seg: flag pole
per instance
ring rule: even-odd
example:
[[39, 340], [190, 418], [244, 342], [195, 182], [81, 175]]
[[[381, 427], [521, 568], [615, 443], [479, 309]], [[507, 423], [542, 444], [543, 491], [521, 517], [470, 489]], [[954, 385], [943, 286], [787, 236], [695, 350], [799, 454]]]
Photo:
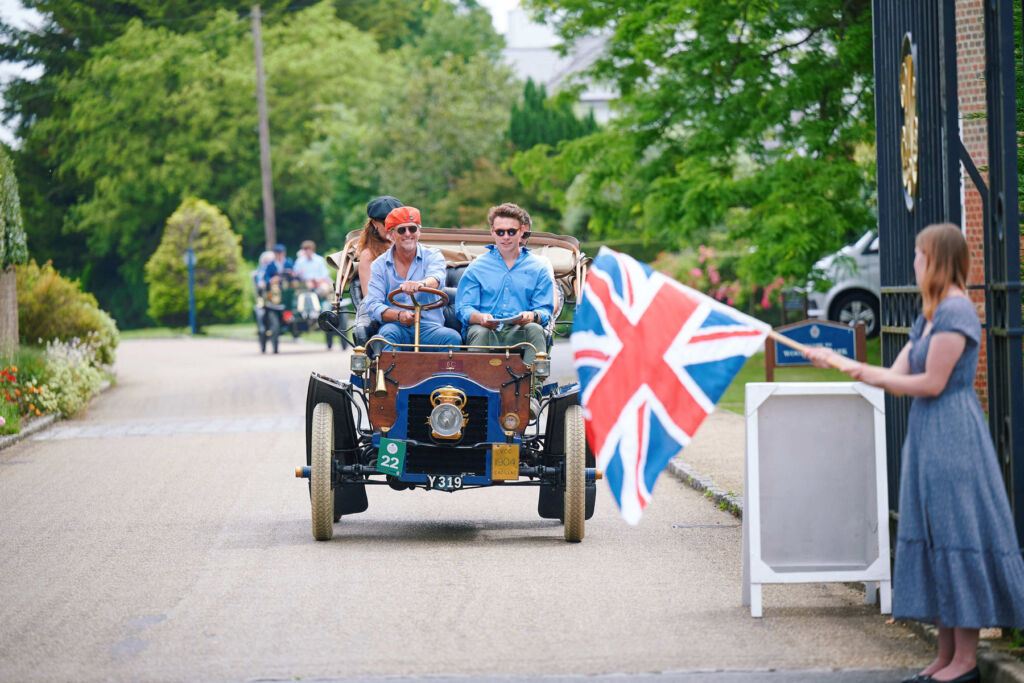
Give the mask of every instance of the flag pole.
[[[813, 347], [804, 344], [785, 336], [774, 330], [769, 330], [768, 336], [775, 340], [800, 352], [805, 353]], [[829, 360], [829, 365], [836, 369], [842, 370], [851, 363], [854, 362], [847, 358], [837, 355], [837, 357]]]

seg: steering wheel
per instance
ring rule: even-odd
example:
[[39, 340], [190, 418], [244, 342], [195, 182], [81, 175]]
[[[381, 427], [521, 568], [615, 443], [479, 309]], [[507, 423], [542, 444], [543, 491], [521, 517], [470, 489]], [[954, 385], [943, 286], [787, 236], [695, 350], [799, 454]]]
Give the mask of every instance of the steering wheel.
[[426, 305], [420, 305], [416, 300], [414, 295], [410, 295], [414, 303], [408, 304], [396, 301], [395, 297], [399, 294], [405, 293], [400, 288], [392, 291], [388, 294], [388, 301], [397, 308], [408, 310], [414, 310], [418, 308], [423, 311], [435, 309], [448, 304], [448, 295], [442, 290], [426, 287], [422, 287], [416, 293], [423, 292], [429, 294], [437, 295], [438, 299]]

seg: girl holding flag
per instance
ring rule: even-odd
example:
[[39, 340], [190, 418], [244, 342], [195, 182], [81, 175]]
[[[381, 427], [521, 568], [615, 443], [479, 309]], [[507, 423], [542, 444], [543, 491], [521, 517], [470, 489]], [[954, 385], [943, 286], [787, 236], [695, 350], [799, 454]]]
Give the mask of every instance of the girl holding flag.
[[935, 623], [939, 629], [938, 653], [932, 664], [905, 682], [932, 681], [970, 683], [980, 680], [976, 656], [980, 627], [1024, 627], [1024, 567], [1007, 496], [991, 437], [973, 385], [977, 365], [981, 328], [975, 308], [965, 292], [969, 261], [968, 248], [959, 227], [948, 223], [928, 226], [917, 235], [914, 265], [916, 279], [922, 293], [923, 311], [910, 331], [910, 338], [890, 368], [855, 363], [819, 346], [804, 353], [818, 367], [838, 367], [853, 378], [894, 393], [913, 396], [902, 454], [897, 542], [894, 574], [893, 617]]

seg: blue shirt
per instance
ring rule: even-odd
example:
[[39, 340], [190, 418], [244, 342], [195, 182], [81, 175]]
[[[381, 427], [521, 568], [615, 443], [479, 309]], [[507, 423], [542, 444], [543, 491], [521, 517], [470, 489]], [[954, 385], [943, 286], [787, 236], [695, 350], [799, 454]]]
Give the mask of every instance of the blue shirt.
[[[442, 287], [445, 280], [446, 262], [440, 251], [417, 243], [417, 251], [406, 277], [400, 276], [395, 267], [393, 246], [372, 262], [367, 296], [364, 301], [365, 311], [374, 321], [383, 322], [381, 315], [388, 308], [392, 307], [387, 298], [388, 293], [396, 289], [407, 280], [416, 280], [421, 281], [429, 277], [434, 277]], [[421, 321], [444, 326], [443, 309], [440, 307], [421, 313]], [[422, 304], [428, 304], [437, 300], [437, 295], [426, 293], [416, 293], [416, 299]], [[411, 297], [404, 293], [395, 296], [397, 301], [412, 305]]]
[[524, 311], [534, 311], [539, 314], [541, 326], [545, 325], [551, 317], [553, 309], [553, 282], [544, 262], [521, 246], [519, 255], [511, 268], [506, 265], [504, 259], [494, 245], [488, 245], [488, 251], [471, 262], [459, 282], [456, 299], [456, 315], [463, 324], [463, 333], [468, 329], [470, 315], [475, 312], [488, 313], [495, 318], [512, 317]]
[[272, 277], [277, 276], [285, 277], [284, 271], [293, 269], [294, 263], [291, 258], [286, 257], [283, 263], [278, 262], [276, 259], [269, 264], [266, 268], [263, 275], [263, 282], [268, 284]]
[[311, 280], [330, 279], [329, 273], [326, 262], [323, 256], [315, 253], [308, 258], [303, 254], [297, 257], [294, 262], [294, 271], [297, 277], [304, 281]]

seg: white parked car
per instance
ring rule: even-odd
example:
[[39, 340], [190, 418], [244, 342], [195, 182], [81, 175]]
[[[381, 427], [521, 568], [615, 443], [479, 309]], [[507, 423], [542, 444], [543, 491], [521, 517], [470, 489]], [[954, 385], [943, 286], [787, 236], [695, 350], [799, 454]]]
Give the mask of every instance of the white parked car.
[[[833, 283], [816, 288], [813, 281], [807, 287], [808, 307], [807, 316], [841, 322], [852, 326], [863, 321], [867, 338], [876, 336], [880, 329], [880, 287], [879, 240], [876, 230], [870, 230], [853, 243], [832, 254], [821, 259], [815, 265], [815, 272], [823, 274], [825, 279]], [[827, 290], [818, 292], [826, 286]]]

